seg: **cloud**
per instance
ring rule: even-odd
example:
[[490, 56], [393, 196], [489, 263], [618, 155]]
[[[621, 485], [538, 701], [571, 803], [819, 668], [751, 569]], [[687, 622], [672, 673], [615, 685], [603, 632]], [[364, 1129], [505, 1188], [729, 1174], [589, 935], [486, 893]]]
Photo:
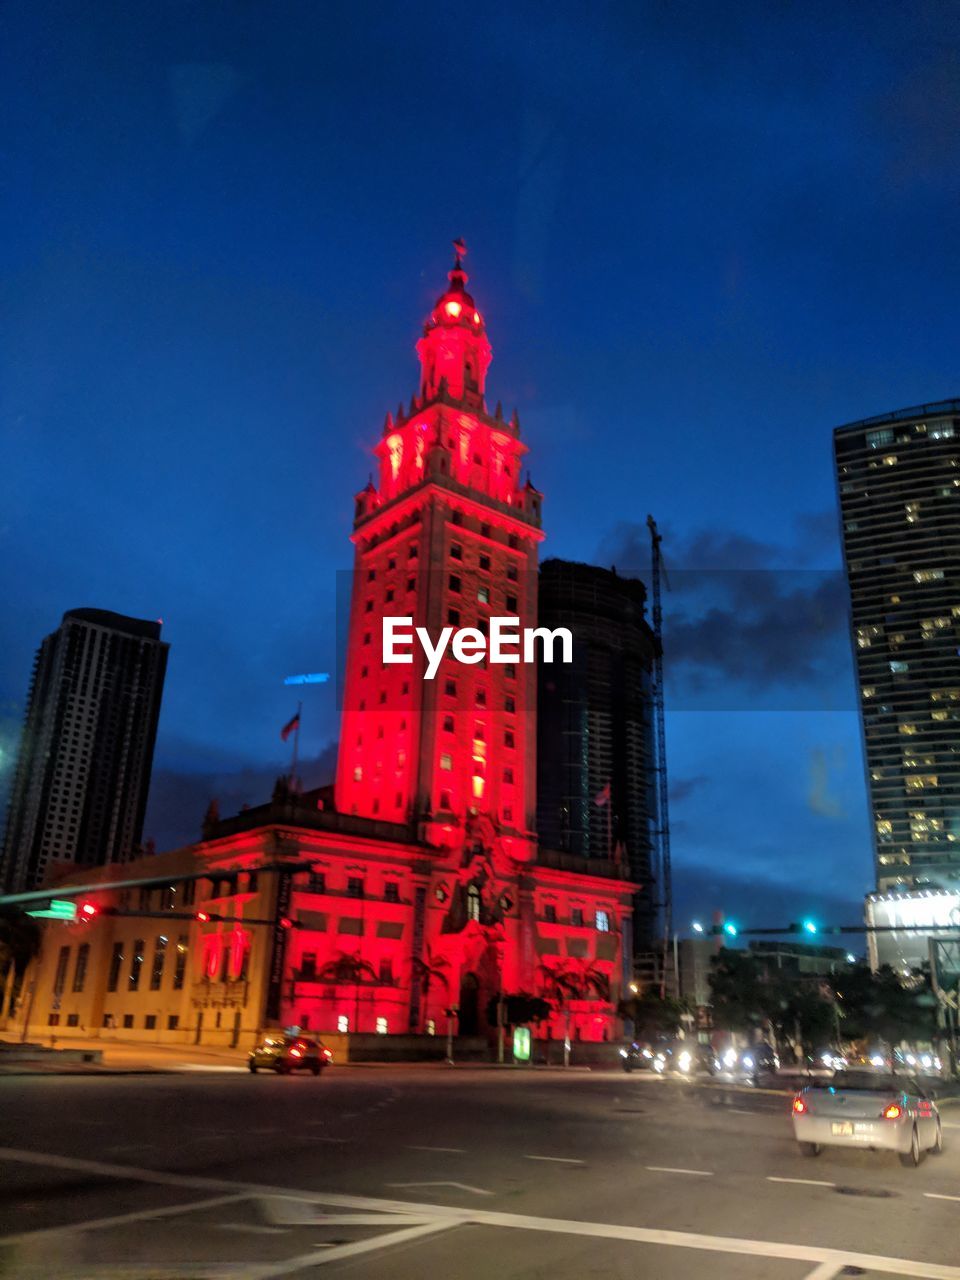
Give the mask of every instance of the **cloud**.
[[[283, 764], [229, 771], [186, 772], [170, 769], [158, 769], [153, 773], [143, 839], [152, 839], [161, 851], [181, 846], [199, 839], [202, 820], [211, 800], [216, 797], [222, 817], [234, 815], [245, 805], [256, 806], [269, 800], [277, 778], [287, 770]], [[337, 746], [333, 742], [313, 758], [301, 762], [298, 770], [305, 789], [311, 789], [331, 782], [335, 773]]]
[[[815, 748], [811, 751], [810, 764], [810, 783], [808, 793], [808, 804], [811, 812], [819, 816], [832, 819], [846, 817], [846, 810], [836, 794], [831, 793], [831, 767], [826, 754], [821, 748]], [[834, 752], [834, 760], [838, 773], [842, 767], [842, 754]]]
[[709, 783], [709, 779], [704, 775], [696, 775], [691, 777], [670, 780], [669, 787], [669, 801], [671, 805], [678, 805], [682, 804], [693, 795], [704, 788]]
[[[672, 553], [663, 585], [663, 625], [667, 706], [672, 709], [851, 709], [855, 703], [848, 635], [847, 586], [841, 570], [793, 567], [808, 561], [817, 547], [825, 545], [830, 517], [823, 513], [797, 519], [798, 546], [784, 547], [730, 530], [701, 530], [683, 539], [664, 535]], [[644, 525], [620, 522], [601, 543], [598, 558], [649, 582], [649, 535]]]

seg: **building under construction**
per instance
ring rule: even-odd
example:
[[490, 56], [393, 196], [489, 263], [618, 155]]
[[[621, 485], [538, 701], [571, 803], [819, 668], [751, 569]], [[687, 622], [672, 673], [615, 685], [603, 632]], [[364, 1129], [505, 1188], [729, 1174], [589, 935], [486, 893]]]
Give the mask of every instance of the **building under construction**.
[[654, 684], [658, 643], [646, 614], [646, 588], [640, 580], [619, 576], [615, 570], [550, 558], [540, 566], [539, 625], [568, 628], [573, 636], [573, 663], [540, 666], [538, 702], [538, 832], [541, 848], [584, 859], [620, 860], [630, 879], [641, 885], [634, 904], [633, 950], [636, 957], [658, 948], [662, 934], [662, 890], [658, 875], [657, 777]]

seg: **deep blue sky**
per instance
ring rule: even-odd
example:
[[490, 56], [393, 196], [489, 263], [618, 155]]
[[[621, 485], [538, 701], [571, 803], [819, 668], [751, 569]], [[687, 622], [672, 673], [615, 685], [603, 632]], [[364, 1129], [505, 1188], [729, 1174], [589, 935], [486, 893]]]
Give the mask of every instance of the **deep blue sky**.
[[[172, 647], [147, 832], [163, 846], [192, 837], [213, 791], [227, 808], [262, 798], [286, 758], [277, 733], [294, 704], [281, 678], [294, 670], [335, 670], [334, 570], [348, 567], [351, 495], [364, 484], [384, 411], [416, 388], [412, 344], [449, 266], [449, 239], [461, 233], [472, 246], [468, 266], [495, 348], [490, 394], [519, 409], [535, 482], [545, 493], [546, 553], [646, 570], [645, 513], [657, 514], [676, 585], [667, 599], [672, 711], [668, 727], [680, 922], [718, 906], [753, 922], [806, 910], [853, 919], [872, 872], [844, 609], [839, 568], [830, 447], [832, 425], [894, 407], [958, 394], [956, 302], [960, 117], [960, 16], [945, 4], [642, 4], [455, 7], [228, 2], [58, 4], [20, 0], [0, 15], [0, 599], [0, 746], [8, 769], [35, 646], [67, 608], [85, 604], [162, 619]], [[320, 778], [337, 730], [333, 691], [308, 690], [301, 747]]]

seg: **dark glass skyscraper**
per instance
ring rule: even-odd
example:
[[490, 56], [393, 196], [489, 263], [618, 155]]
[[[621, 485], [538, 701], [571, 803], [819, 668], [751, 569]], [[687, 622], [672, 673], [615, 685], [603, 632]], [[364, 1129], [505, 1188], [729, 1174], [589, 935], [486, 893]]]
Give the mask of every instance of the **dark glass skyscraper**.
[[960, 884], [960, 401], [953, 400], [899, 411], [836, 428], [834, 441], [869, 794], [872, 812], [878, 888], [952, 888]]
[[655, 940], [657, 887], [654, 883], [655, 773], [651, 683], [655, 639], [645, 614], [646, 589], [641, 581], [620, 577], [612, 570], [550, 558], [541, 565], [538, 620], [541, 627], [567, 627], [573, 635], [573, 664], [540, 665], [538, 692], [538, 833], [541, 849], [591, 859], [621, 858], [626, 873], [642, 886], [634, 905], [634, 953], [649, 949]]
[[3, 893], [31, 890], [69, 867], [124, 861], [140, 844], [169, 645], [160, 640], [161, 623], [134, 619], [107, 611], [85, 608], [66, 612], [59, 628], [44, 639], [37, 653], [8, 814], [0, 876]]

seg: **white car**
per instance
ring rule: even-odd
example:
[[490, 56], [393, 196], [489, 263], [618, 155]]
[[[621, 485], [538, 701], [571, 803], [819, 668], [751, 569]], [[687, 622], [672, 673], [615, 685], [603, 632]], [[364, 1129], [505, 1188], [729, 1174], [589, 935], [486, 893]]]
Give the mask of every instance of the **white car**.
[[936, 1106], [913, 1077], [860, 1070], [847, 1070], [835, 1075], [832, 1081], [809, 1086], [795, 1096], [792, 1106], [794, 1135], [804, 1156], [817, 1156], [826, 1145], [898, 1152], [902, 1165], [916, 1167], [925, 1151], [940, 1155], [943, 1146], [941, 1122]]

